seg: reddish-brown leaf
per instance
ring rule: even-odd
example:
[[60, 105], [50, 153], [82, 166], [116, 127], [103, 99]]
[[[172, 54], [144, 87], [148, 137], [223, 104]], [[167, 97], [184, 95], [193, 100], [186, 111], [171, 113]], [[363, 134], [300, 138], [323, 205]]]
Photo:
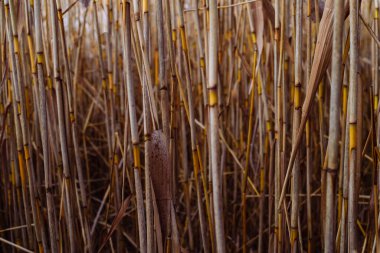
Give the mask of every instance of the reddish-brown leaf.
[[150, 147], [151, 152], [150, 155], [150, 170], [152, 183], [156, 198], [159, 214], [162, 231], [162, 235], [166, 236], [169, 230], [170, 222], [170, 203], [172, 199], [171, 185], [172, 181], [172, 176], [169, 156], [168, 145], [166, 138], [161, 130], [157, 130], [152, 132], [151, 136]]

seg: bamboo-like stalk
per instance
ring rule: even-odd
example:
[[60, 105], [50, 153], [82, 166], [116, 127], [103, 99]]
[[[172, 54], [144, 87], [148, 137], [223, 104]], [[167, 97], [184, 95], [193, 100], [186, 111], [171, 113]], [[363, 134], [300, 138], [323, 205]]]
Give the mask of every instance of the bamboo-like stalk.
[[[374, 41], [373, 42], [373, 46], [374, 50], [373, 54], [374, 60], [373, 65], [373, 111], [377, 110], [378, 106], [379, 97], [378, 93], [379, 85], [378, 86], [379, 74], [378, 69], [379, 63], [378, 58], [379, 54], [379, 50]], [[374, 187], [373, 192], [374, 190], [375, 206], [374, 210], [375, 212], [374, 223], [375, 227], [378, 227], [379, 220], [378, 207], [378, 203], [379, 185], [380, 181], [379, 173], [377, 172], [376, 161], [374, 164], [374, 176], [373, 180]], [[375, 0], [374, 8], [375, 6], [373, 17], [375, 36], [378, 37], [379, 31], [379, 2]], [[379, 128], [375, 129], [375, 127], [372, 128], [373, 134], [373, 141], [372, 145], [377, 146], [378, 142], [375, 137], [379, 136]], [[375, 236], [374, 240], [376, 241], [376, 246], [375, 250], [380, 250], [380, 243], [379, 232], [377, 228], [375, 231]], [[374, 122], [372, 124], [374, 125], [375, 121], [378, 120], [378, 114], [374, 113], [372, 117]], [[378, 161], [378, 157], [377, 154], [373, 154], [374, 158]], [[377, 179], [376, 177], [377, 174]]]
[[[151, 165], [150, 154], [152, 151], [150, 148], [152, 126], [151, 113], [149, 101], [149, 95], [147, 79], [145, 75], [143, 75], [143, 101], [144, 135], [144, 142], [145, 158], [144, 162], [145, 172], [145, 195], [146, 215], [147, 237], [147, 252], [153, 252], [154, 248], [153, 225], [153, 204], [152, 199], [151, 176], [150, 169], [154, 167]], [[148, 0], [143, 0], [142, 3], [143, 25], [143, 41], [140, 42], [148, 53], [150, 49], [149, 42], [150, 38], [149, 17], [149, 11]], [[166, 227], [166, 224], [161, 224], [162, 227]], [[164, 235], [166, 239], [167, 235]]]
[[[32, 158], [31, 158], [29, 150], [30, 144], [29, 137], [29, 131], [27, 124], [25, 98], [25, 92], [21, 76], [20, 55], [19, 57], [20, 52], [18, 36], [16, 29], [15, 12], [13, 2], [4, 1], [5, 11], [5, 16], [8, 21], [7, 34], [7, 38], [10, 45], [9, 51], [10, 50], [12, 69], [12, 82], [13, 86], [12, 93], [14, 94], [13, 103], [18, 105], [14, 105], [14, 114], [16, 111], [21, 130], [18, 134], [22, 138], [23, 148], [19, 142], [17, 145], [17, 149], [21, 173], [20, 171], [21, 177], [25, 177], [25, 171], [22, 171], [26, 168], [29, 184], [29, 192], [34, 223], [39, 225], [35, 227], [36, 238], [40, 252], [47, 249], [47, 244], [44, 229], [40, 226], [41, 222], [39, 218], [40, 214], [38, 195], [36, 191], [35, 178]], [[19, 123], [15, 122], [16, 126]]]
[[98, 43], [99, 59], [100, 65], [100, 69], [102, 81], [102, 90], [105, 102], [105, 109], [106, 127], [106, 131], [108, 150], [108, 157], [110, 157], [112, 152], [112, 143], [108, 121], [109, 121], [109, 108], [107, 88], [107, 75], [105, 70], [102, 52], [102, 48], [101, 46], [99, 24], [98, 17], [98, 13], [97, 2], [98, 1], [94, 0], [93, 4], [94, 12], [93, 16], [94, 14], [96, 32]]
[[[294, 73], [295, 77], [294, 90], [294, 99], [293, 124], [292, 129], [293, 142], [296, 137], [296, 134], [299, 128], [301, 113], [301, 107], [300, 103], [301, 99], [302, 75], [302, 70], [301, 66], [302, 62], [302, 27], [303, 1], [296, 0], [295, 12], [295, 59], [294, 66], [295, 70]], [[291, 201], [292, 205], [291, 210], [291, 225], [290, 223], [291, 231], [291, 248], [292, 252], [297, 252], [299, 247], [298, 223], [299, 211], [299, 207], [300, 171], [300, 158], [296, 156], [295, 160], [294, 165], [292, 172], [292, 194]]]
[[[281, 244], [282, 239], [281, 232], [282, 223], [281, 220], [282, 213], [279, 207], [279, 202], [281, 182], [281, 162], [282, 158], [281, 152], [283, 144], [282, 125], [283, 118], [282, 109], [282, 98], [283, 90], [282, 86], [281, 78], [283, 71], [280, 66], [282, 65], [284, 56], [283, 50], [283, 46], [285, 31], [284, 30], [285, 12], [286, 14], [285, 8], [284, 1], [282, 1], [282, 25], [280, 31], [280, 8], [279, 1], [277, 0], [275, 2], [275, 26], [274, 37], [275, 41], [274, 50], [274, 74], [275, 72], [274, 81], [275, 86], [276, 84], [276, 89], [274, 89], [275, 96], [274, 97], [275, 101], [274, 102], [276, 108], [275, 115], [275, 161], [274, 184], [274, 204], [275, 208], [274, 217], [274, 228], [273, 251], [279, 252], [282, 247]], [[279, 45], [280, 47], [279, 54], [280, 58], [277, 62], [277, 49]], [[280, 34], [281, 31], [281, 38], [279, 38]]]
[[[208, 114], [209, 106], [207, 88], [207, 83], [206, 68], [207, 66], [204, 46], [202, 42], [202, 38], [199, 18], [198, 1], [195, 1], [195, 5], [196, 9], [195, 14], [195, 26], [198, 32], [197, 41], [200, 73], [201, 77], [200, 77], [202, 84], [203, 106], [203, 111], [202, 113], [205, 126], [209, 126]], [[211, 251], [214, 252], [215, 251], [214, 240], [213, 223], [211, 215], [210, 204], [210, 200], [208, 192], [205, 173], [203, 168], [206, 168], [208, 146], [208, 141], [210, 137], [207, 130], [204, 131], [203, 158], [203, 165], [199, 154], [200, 150], [198, 146], [197, 149], [199, 164], [200, 172], [205, 198], [206, 211], [208, 224], [208, 228], [210, 235], [211, 246]], [[197, 198], [199, 207], [201, 207], [200, 196], [197, 192]], [[203, 244], [206, 251], [207, 247], [207, 243], [205, 239]], [[203, 40], [207, 41], [207, 35], [205, 35]], [[206, 32], [206, 29], [203, 30]]]
[[[307, 252], [310, 253], [312, 252], [312, 243], [313, 243], [312, 239], [313, 235], [312, 226], [312, 218], [311, 195], [310, 197], [311, 191], [311, 176], [312, 172], [311, 149], [311, 145], [310, 120], [306, 124], [305, 134], [306, 136], [306, 177], [307, 207], [306, 205], [307, 211], [307, 241], [308, 239], [307, 248]], [[312, 32], [311, 9], [311, 4], [312, 6], [311, 0], [307, 0], [307, 17], [306, 21], [307, 29], [307, 40], [306, 73], [306, 83], [308, 83], [310, 78], [311, 65], [312, 51]]]
[[332, 60], [331, 89], [329, 123], [329, 138], [327, 154], [328, 154], [327, 162], [326, 195], [326, 212], [324, 230], [324, 248], [325, 252], [330, 252], [335, 251], [335, 232], [336, 224], [334, 207], [336, 202], [335, 198], [336, 194], [336, 176], [338, 165], [338, 160], [339, 148], [338, 144], [339, 136], [339, 127], [337, 127], [339, 123], [340, 110], [341, 104], [340, 100], [341, 96], [342, 70], [342, 48], [343, 26], [343, 1], [339, 0], [334, 2], [334, 26]]
[[331, 40], [332, 34], [330, 28], [332, 25], [332, 16], [333, 4], [330, 0], [325, 3], [325, 9], [328, 10], [322, 17], [321, 23], [324, 27], [328, 28], [326, 33], [320, 32], [318, 33], [317, 44], [315, 55], [319, 57], [314, 57], [311, 71], [310, 76], [308, 88], [304, 104], [303, 105], [303, 112], [298, 132], [295, 141], [295, 145], [296, 149], [293, 149], [290, 155], [288, 166], [285, 177], [283, 186], [281, 192], [280, 199], [280, 203], [282, 203], [284, 196], [286, 187], [297, 155], [299, 146], [300, 146], [304, 129], [306, 125], [307, 119], [309, 115], [311, 107], [311, 101], [315, 94], [317, 90], [318, 84], [322, 77], [321, 73], [326, 69], [329, 61], [329, 57], [331, 50]]
[[[26, 0], [18, 1], [0, 0], [0, 231], [0, 251], [66, 252], [123, 251], [160, 252], [198, 251], [211, 252], [316, 252], [375, 251], [379, 249], [379, 135], [378, 34], [378, 1], [336, 1], [298, 0], [224, 1], [74, 0]], [[350, 13], [351, 23], [343, 23]]]
[[56, 230], [57, 232], [56, 224], [53, 198], [52, 180], [52, 176], [51, 169], [49, 163], [49, 158], [48, 149], [49, 151], [47, 120], [47, 106], [45, 86], [43, 68], [43, 53], [42, 40], [41, 19], [40, 21], [41, 13], [41, 4], [40, 0], [36, 0], [34, 4], [34, 18], [34, 22], [36, 37], [35, 36], [36, 49], [37, 67], [38, 83], [40, 99], [39, 109], [40, 113], [40, 126], [44, 165], [47, 202], [48, 219], [49, 227], [49, 231], [51, 251], [54, 252], [58, 251], [57, 245]]
[[124, 8], [124, 22], [125, 27], [124, 44], [124, 50], [123, 52], [125, 65], [124, 70], [126, 80], [128, 103], [131, 131], [131, 135], [133, 148], [134, 170], [135, 186], [137, 207], [138, 227], [139, 231], [140, 251], [143, 252], [147, 252], [146, 224], [144, 207], [143, 204], [143, 196], [141, 180], [140, 148], [139, 147], [139, 136], [137, 126], [136, 111], [135, 96], [131, 65], [132, 52], [131, 51], [131, 13], [130, 4], [127, 0], [123, 2]]
[[216, 246], [217, 252], [223, 253], [226, 251], [225, 246], [224, 224], [222, 200], [221, 173], [219, 170], [219, 158], [218, 117], [218, 110], [217, 105], [218, 101], [217, 94], [217, 87], [218, 79], [217, 75], [218, 67], [218, 60], [217, 56], [218, 48], [218, 19], [217, 0], [210, 0], [209, 3], [210, 26], [209, 37], [209, 70], [209, 80], [208, 84], [209, 102], [210, 107], [209, 111], [210, 127], [211, 166], [212, 176], [212, 182], [213, 204], [215, 228]]
[[162, 117], [162, 125], [163, 131], [169, 140], [170, 135], [169, 131], [170, 127], [169, 102], [169, 98], [168, 83], [166, 77], [166, 72], [165, 55], [166, 49], [165, 42], [165, 36], [163, 16], [163, 1], [161, 0], [156, 2], [156, 9], [157, 31], [158, 44], [159, 64], [159, 69], [160, 91], [160, 102]]
[[150, 104], [153, 119], [152, 123], [155, 129], [157, 118], [157, 113], [156, 104], [152, 101], [153, 97], [152, 79], [148, 55], [148, 51], [145, 45], [144, 41], [143, 30], [141, 22], [141, 17], [140, 8], [137, 0], [133, 0], [133, 12], [135, 17], [132, 21], [136, 28], [136, 40], [140, 42], [137, 43], [141, 52], [142, 68], [141, 74], [146, 78], [149, 95], [149, 106]]
[[350, 0], [350, 14], [349, 18], [350, 26], [350, 53], [349, 87], [348, 112], [349, 134], [349, 170], [348, 205], [347, 230], [348, 238], [348, 251], [353, 252], [358, 250], [357, 233], [356, 221], [357, 217], [357, 210], [356, 199], [357, 187], [356, 176], [358, 155], [361, 152], [357, 150], [357, 114], [358, 106], [357, 102], [358, 82], [358, 41], [358, 36], [359, 32], [358, 27], [358, 2], [354, 0]]
[[246, 201], [246, 188], [248, 173], [250, 156], [250, 152], [253, 133], [253, 118], [255, 98], [256, 69], [257, 57], [257, 52], [256, 35], [254, 29], [252, 20], [252, 16], [250, 12], [247, 8], [249, 18], [251, 26], [251, 36], [254, 48], [253, 57], [252, 78], [252, 82], [249, 106], [249, 115], [248, 132], [246, 146], [246, 154], [245, 152], [246, 158], [245, 165], [243, 174], [242, 189], [242, 231], [243, 235], [242, 239], [243, 247], [243, 252], [246, 252], [247, 237], [246, 210], [247, 206]]
[[[74, 148], [74, 154], [75, 160], [76, 170], [78, 177], [80, 192], [80, 198], [81, 208], [84, 215], [87, 209], [86, 190], [84, 182], [84, 178], [79, 148], [78, 140], [77, 127], [74, 109], [73, 106], [73, 101], [72, 88], [73, 88], [69, 62], [66, 42], [66, 38], [63, 21], [62, 15], [62, 10], [60, 0], [56, 0], [57, 4], [57, 12], [62, 51], [63, 51], [63, 55], [65, 71], [65, 76], [67, 84], [66, 86], [69, 116], [70, 119], [72, 143]], [[87, 216], [84, 216], [84, 220], [80, 218], [81, 222], [84, 223], [84, 227], [83, 227], [85, 235], [84, 239], [86, 248], [91, 249], [91, 240], [89, 232]]]
[[[206, 72], [205, 53], [204, 47], [202, 42], [202, 38], [200, 26], [199, 16], [198, 5], [198, 1], [195, 1], [196, 12], [195, 13], [195, 26], [197, 30], [198, 35], [197, 38], [197, 42], [199, 53], [198, 52], [199, 58], [199, 65], [201, 73], [202, 88], [203, 102], [205, 110], [207, 110], [208, 103], [207, 90]], [[207, 112], [205, 112], [205, 117], [207, 117]]]
[[[178, 142], [178, 114], [177, 110], [179, 107], [179, 97], [175, 85], [178, 81], [177, 76], [175, 57], [175, 46], [177, 41], [176, 34], [176, 27], [170, 13], [174, 13], [175, 5], [176, 1], [173, 1], [171, 6], [169, 0], [165, 0], [164, 18], [166, 26], [165, 33], [166, 40], [169, 44], [167, 47], [169, 57], [171, 78], [170, 79], [170, 132], [169, 151], [171, 162], [173, 183], [172, 184], [172, 189], [173, 205], [176, 205], [176, 195], [177, 189], [176, 180], [178, 173], [177, 169], [179, 160], [175, 157], [178, 155], [178, 149], [176, 149], [176, 145]], [[171, 218], [174, 220], [174, 217]]]
[[[343, 81], [342, 98], [342, 111], [343, 117], [342, 115], [343, 120], [342, 131], [342, 138], [341, 156], [343, 160], [340, 167], [341, 181], [342, 181], [341, 186], [342, 202], [341, 206], [340, 229], [341, 231], [339, 239], [340, 241], [339, 248], [340, 252], [344, 252], [347, 246], [347, 242], [346, 240], [347, 236], [346, 232], [347, 222], [348, 188], [348, 151], [349, 139], [348, 130], [347, 111], [348, 93], [347, 76], [348, 74], [346, 70]], [[342, 69], [345, 69], [343, 64]]]
[[59, 128], [60, 148], [62, 157], [63, 169], [63, 192], [64, 200], [67, 225], [68, 229], [68, 233], [70, 245], [70, 252], [75, 252], [75, 237], [73, 215], [73, 211], [71, 203], [71, 183], [72, 179], [70, 171], [69, 159], [68, 154], [67, 143], [64, 114], [63, 101], [63, 89], [62, 80], [60, 76], [59, 65], [58, 37], [58, 30], [57, 25], [58, 21], [56, 4], [54, 0], [49, 4], [50, 10], [50, 21], [51, 25], [53, 42], [52, 41], [53, 55], [53, 71], [55, 87], [55, 91], [57, 102], [58, 122]]
[[[11, 164], [12, 170], [17, 178], [20, 177], [21, 185], [22, 198], [24, 207], [25, 217], [25, 222], [31, 223], [31, 219], [30, 214], [28, 211], [33, 204], [29, 202], [27, 195], [27, 187], [25, 167], [22, 151], [22, 142], [21, 129], [17, 114], [18, 114], [19, 94], [17, 89], [12, 89], [12, 87], [10, 76], [7, 80], [7, 84], [9, 92], [9, 100], [12, 104], [13, 114], [13, 124], [8, 124], [14, 128], [15, 141], [13, 142], [14, 152], [12, 152], [12, 156], [14, 156], [13, 161]], [[10, 41], [12, 41], [12, 36], [11, 25], [9, 19], [9, 2], [4, 1], [4, 7], [5, 11], [4, 12], [5, 20], [8, 19], [6, 27], [6, 37], [10, 42], [8, 47], [9, 49], [9, 54], [11, 57], [11, 65], [10, 69], [13, 82], [17, 81], [17, 77], [15, 73], [16, 69], [15, 65], [14, 44]], [[34, 243], [38, 228], [35, 228], [35, 234], [32, 234], [32, 229], [30, 224], [27, 229], [28, 234], [29, 238], [28, 242], [30, 247], [35, 247]], [[33, 222], [35, 222], [35, 215], [33, 215]]]
[[[202, 201], [201, 202], [202, 197], [200, 189], [199, 178], [199, 162], [198, 158], [196, 136], [194, 114], [194, 108], [193, 93], [191, 85], [192, 79], [190, 72], [190, 63], [187, 39], [182, 8], [182, 4], [178, 0], [176, 4], [177, 9], [178, 21], [178, 28], [180, 33], [181, 41], [181, 47], [182, 53], [184, 58], [183, 63], [185, 75], [187, 92], [187, 97], [189, 109], [189, 118], [191, 141], [191, 151], [193, 160], [195, 183], [196, 185], [198, 209], [202, 238], [203, 249], [208, 252], [208, 245], [206, 233], [206, 227], [203, 210]], [[187, 183], [187, 187], [189, 187], [189, 183]]]
[[[109, 137], [109, 142], [108, 144], [109, 150], [108, 158], [111, 162], [113, 158], [112, 155], [115, 152], [111, 149], [114, 147], [115, 121], [114, 108], [114, 100], [113, 91], [115, 87], [113, 85], [112, 62], [111, 34], [112, 30], [112, 15], [113, 17], [112, 8], [112, 3], [110, 3], [110, 0], [106, 0], [106, 18], [105, 23], [106, 21], [106, 32], [105, 36], [106, 44], [106, 71], [108, 79], [108, 84], [105, 99], [106, 104], [109, 109], [108, 121], [106, 124], [106, 130]], [[120, 203], [120, 198], [118, 201], [116, 197], [116, 201]], [[118, 177], [116, 177], [116, 181], [118, 181]]]

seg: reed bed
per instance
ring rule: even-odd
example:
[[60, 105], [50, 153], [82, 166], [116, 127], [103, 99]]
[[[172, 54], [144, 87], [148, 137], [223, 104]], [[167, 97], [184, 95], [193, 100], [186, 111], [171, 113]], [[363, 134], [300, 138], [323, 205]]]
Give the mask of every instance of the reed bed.
[[379, 61], [379, 0], [156, 0], [0, 0], [0, 252], [7, 252], [254, 252], [380, 252], [379, 221], [380, 154]]

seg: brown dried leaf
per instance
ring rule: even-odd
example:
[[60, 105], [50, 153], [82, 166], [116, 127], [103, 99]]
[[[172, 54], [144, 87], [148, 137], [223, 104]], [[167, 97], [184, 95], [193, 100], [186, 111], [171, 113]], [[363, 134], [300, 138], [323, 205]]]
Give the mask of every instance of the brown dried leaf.
[[152, 132], [151, 136], [150, 145], [150, 171], [152, 183], [156, 198], [159, 214], [163, 237], [165, 237], [169, 231], [170, 221], [170, 205], [172, 198], [171, 185], [172, 181], [171, 164], [170, 166], [169, 152], [167, 140], [165, 136], [161, 130], [157, 130]]
[[[324, 75], [329, 65], [331, 60], [332, 46], [332, 39], [333, 31], [332, 27], [333, 23], [333, 10], [334, 0], [326, 0], [325, 6], [320, 24], [314, 56], [310, 74], [310, 78], [308, 83], [305, 100], [302, 109], [302, 121], [306, 121], [306, 119], [310, 110], [312, 100], [314, 99], [319, 83]], [[345, 6], [345, 11], [346, 17], [348, 14], [348, 1], [346, 1]]]
[[[325, 73], [331, 60], [332, 46], [332, 39], [333, 31], [332, 27], [333, 23], [333, 10], [334, 0], [326, 0], [325, 6], [320, 24], [314, 56], [310, 76], [306, 92], [306, 96], [302, 108], [302, 114], [300, 126], [297, 133], [293, 150], [292, 150], [288, 166], [287, 177], [290, 172], [293, 166], [297, 151], [300, 146], [301, 141], [304, 130], [310, 109], [318, 87], [318, 85]], [[348, 1], [345, 1], [345, 16], [347, 17], [349, 8]], [[286, 181], [284, 185], [286, 185]]]
[[129, 205], [130, 199], [130, 195], [129, 197], [125, 199], [122, 205], [114, 219], [108, 232], [101, 245], [101, 246], [98, 251], [99, 252], [102, 250], [107, 243], [110, 238], [122, 220], [125, 215], [127, 209]]

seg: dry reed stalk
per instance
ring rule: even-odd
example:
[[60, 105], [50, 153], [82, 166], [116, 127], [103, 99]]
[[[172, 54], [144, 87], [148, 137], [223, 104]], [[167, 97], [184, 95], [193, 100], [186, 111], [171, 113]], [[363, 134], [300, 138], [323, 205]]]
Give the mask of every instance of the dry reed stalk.
[[[374, 208], [374, 226], [377, 228], [379, 221], [378, 222], [379, 216], [378, 211], [379, 205], [378, 207], [379, 181], [379, 174], [376, 165], [378, 161], [378, 154], [375, 153], [374, 148], [378, 143], [375, 137], [379, 136], [379, 128], [375, 129], [375, 123], [378, 119], [378, 114], [374, 113], [376, 109], [377, 111], [379, 97], [378, 93], [379, 85], [378, 86], [379, 74], [378, 69], [379, 63], [378, 58], [379, 54], [379, 50], [376, 46], [374, 41], [372, 42], [373, 48], [372, 52], [373, 56], [373, 85], [372, 89], [373, 101], [372, 124], [372, 137], [373, 135], [372, 143], [373, 147], [372, 149], [374, 160], [374, 174], [373, 181], [374, 203], [375, 207]], [[373, 24], [375, 32], [375, 36], [377, 39], [379, 32], [379, 25], [378, 20], [379, 8], [379, 4], [377, 1], [373, 4], [375, 8], [373, 16]], [[374, 240], [376, 243], [375, 250], [379, 251], [380, 247], [380, 241], [378, 228], [375, 231], [375, 236]]]
[[339, 123], [340, 109], [341, 104], [340, 100], [341, 94], [342, 72], [342, 54], [343, 20], [344, 16], [343, 9], [344, 1], [336, 1], [334, 4], [334, 26], [332, 60], [332, 74], [331, 76], [332, 80], [331, 87], [330, 108], [329, 131], [328, 153], [326, 187], [326, 213], [324, 229], [325, 229], [324, 242], [324, 246], [325, 252], [330, 252], [335, 251], [335, 233], [336, 223], [334, 206], [336, 202], [335, 198], [336, 194], [336, 177], [338, 165], [338, 160], [339, 148], [338, 144], [339, 136], [339, 127], [337, 127]]
[[25, 168], [27, 174], [29, 185], [29, 189], [30, 205], [32, 209], [32, 213], [34, 224], [38, 224], [35, 228], [35, 234], [40, 251], [47, 248], [45, 235], [43, 230], [41, 230], [39, 216], [39, 206], [38, 196], [36, 191], [34, 170], [32, 161], [29, 150], [29, 130], [27, 127], [26, 116], [25, 93], [21, 76], [20, 57], [20, 50], [15, 18], [13, 2], [6, 1], [4, 2], [5, 10], [5, 17], [8, 21], [7, 32], [7, 38], [10, 45], [9, 52], [11, 56], [12, 72], [12, 84], [13, 106], [15, 118], [16, 132], [17, 138], [19, 138], [17, 145], [17, 150], [20, 169], [20, 175], [23, 182], [23, 187], [26, 187], [25, 174]]
[[143, 196], [141, 178], [140, 150], [139, 145], [139, 136], [137, 126], [136, 110], [134, 86], [132, 74], [131, 63], [132, 55], [131, 46], [131, 13], [130, 4], [128, 1], [124, 1], [123, 6], [124, 10], [124, 24], [125, 28], [124, 41], [124, 49], [123, 53], [125, 66], [124, 67], [124, 71], [126, 80], [128, 103], [131, 131], [134, 166], [135, 191], [136, 195], [137, 209], [138, 227], [139, 231], [140, 251], [145, 252], [147, 251], [146, 226], [145, 214], [143, 200]]
[[208, 67], [209, 75], [208, 89], [209, 97], [209, 102], [210, 110], [209, 108], [210, 131], [210, 149], [212, 180], [213, 207], [216, 244], [216, 248], [217, 252], [223, 253], [226, 251], [225, 246], [224, 224], [223, 213], [221, 183], [221, 173], [219, 170], [219, 145], [218, 130], [219, 126], [218, 121], [218, 110], [217, 106], [218, 100], [217, 92], [218, 74], [218, 60], [217, 56], [218, 50], [218, 35], [219, 37], [218, 28], [218, 19], [217, 0], [210, 0], [209, 3], [210, 26], [209, 35], [209, 48], [208, 46], [209, 54], [209, 69]]
[[[295, 78], [293, 100], [294, 100], [293, 104], [294, 108], [293, 115], [292, 136], [293, 140], [292, 143], [295, 143], [296, 134], [299, 130], [300, 121], [301, 113], [301, 103], [300, 105], [301, 98], [302, 76], [302, 30], [303, 2], [298, 0], [297, 0], [295, 6], [295, 53], [294, 72]], [[291, 230], [291, 240], [290, 238], [291, 248], [292, 252], [297, 252], [299, 247], [298, 221], [299, 217], [299, 200], [300, 176], [300, 159], [298, 154], [295, 159], [293, 168], [292, 173], [292, 183], [291, 187], [292, 191], [291, 204], [292, 202], [291, 213], [291, 222], [290, 226]]]
[[[246, 210], [246, 186], [247, 182], [248, 172], [250, 157], [250, 152], [253, 133], [253, 118], [255, 98], [256, 71], [257, 55], [256, 35], [253, 26], [251, 26], [251, 34], [252, 42], [254, 46], [253, 60], [252, 75], [252, 82], [250, 98], [249, 107], [249, 114], [248, 133], [247, 137], [245, 159], [246, 159], [245, 164], [242, 185], [242, 231], [243, 235], [242, 239], [243, 247], [243, 252], [246, 252], [246, 245], [247, 241], [246, 237], [247, 235]], [[252, 18], [250, 13], [248, 10], [248, 17]]]
[[[78, 177], [80, 192], [80, 201], [82, 212], [83, 213], [79, 215], [81, 223], [84, 224], [83, 229], [85, 234], [83, 239], [86, 247], [91, 251], [91, 240], [89, 232], [88, 221], [86, 215], [87, 202], [86, 197], [86, 191], [84, 182], [84, 178], [79, 148], [78, 139], [77, 126], [73, 104], [73, 96], [72, 91], [73, 87], [68, 56], [66, 38], [62, 16], [63, 16], [61, 7], [60, 0], [57, 0], [57, 13], [59, 25], [61, 44], [63, 55], [65, 71], [67, 98], [68, 110], [71, 128], [70, 127], [71, 133], [72, 143], [74, 150], [74, 154], [75, 160], [76, 170]], [[82, 214], [84, 216], [82, 219]]]
[[[333, 19], [332, 18], [333, 5], [332, 1], [328, 0], [325, 4], [325, 9], [321, 21], [321, 25], [320, 26], [324, 28], [319, 30], [313, 61], [312, 68], [310, 73], [310, 77], [306, 94], [305, 100], [302, 107], [302, 116], [297, 135], [294, 141], [295, 145], [291, 153], [285, 178], [284, 184], [281, 191], [280, 201], [278, 202], [282, 203], [286, 186], [296, 157], [298, 152], [307, 118], [310, 111], [312, 99], [313, 99], [318, 87], [319, 82], [321, 79], [324, 72], [328, 66], [329, 62], [331, 53], [332, 35], [332, 30], [331, 28]], [[322, 30], [327, 32], [321, 32]]]
[[0, 0], [0, 213], [0, 252], [33, 251], [92, 252], [96, 251], [193, 252], [256, 252], [375, 251], [379, 248], [378, 157], [379, 132], [378, 79], [378, 1], [351, 1], [351, 24], [342, 23], [349, 14], [349, 2], [309, 0], [303, 4], [301, 0], [219, 1], [151, 1], [147, 0], [119, 1], [46, 0], [22, 1]]
[[157, 7], [156, 11], [157, 29], [157, 33], [159, 60], [159, 68], [160, 98], [160, 102], [162, 117], [162, 126], [164, 133], [169, 141], [170, 133], [170, 125], [169, 102], [169, 95], [168, 82], [166, 76], [166, 69], [165, 54], [168, 50], [165, 42], [165, 36], [163, 6], [163, 0], [156, 2]]
[[[150, 99], [147, 77], [144, 74], [142, 79], [143, 99], [143, 109], [144, 131], [144, 146], [145, 154], [144, 152], [145, 160], [144, 158], [145, 176], [145, 195], [146, 217], [147, 239], [147, 252], [153, 252], [154, 246], [154, 238], [153, 231], [154, 227], [153, 218], [153, 213], [152, 190], [151, 183], [152, 179], [151, 174], [151, 170], [153, 170], [151, 154], [153, 151], [151, 148], [152, 120], [151, 118]], [[150, 50], [149, 40], [150, 40], [149, 11], [148, 0], [142, 0], [143, 39], [139, 41], [148, 54]], [[139, 10], [135, 9], [136, 14]], [[141, 66], [142, 70], [145, 66]], [[164, 235], [166, 239], [166, 235], [164, 234]]]
[[357, 63], [358, 55], [358, 5], [357, 1], [350, 0], [350, 14], [349, 18], [350, 24], [350, 51], [349, 57], [350, 61], [349, 80], [348, 116], [349, 132], [349, 176], [348, 205], [347, 230], [348, 238], [348, 251], [358, 251], [357, 238], [357, 229], [356, 224], [357, 214], [356, 195], [357, 191], [356, 176], [356, 172], [358, 169], [357, 165], [358, 157], [358, 152], [360, 155], [360, 148], [358, 151], [357, 140], [358, 136], [357, 132], [358, 124], [358, 115], [357, 117], [358, 109], [358, 100], [357, 96], [359, 88], [358, 87], [358, 61]]
[[[310, 253], [312, 252], [312, 243], [313, 243], [312, 239], [313, 235], [312, 226], [312, 215], [311, 217], [312, 210], [311, 195], [310, 197], [311, 192], [311, 188], [312, 162], [311, 145], [310, 141], [311, 137], [310, 124], [309, 120], [306, 124], [305, 132], [306, 138], [306, 185], [307, 199], [306, 203], [307, 215], [307, 252]], [[312, 6], [311, 0], [307, 0], [307, 17], [306, 21], [307, 29], [307, 45], [306, 68], [306, 83], [308, 83], [310, 78], [309, 74], [311, 69], [312, 51], [312, 33], [311, 8], [311, 4]]]
[[[182, 4], [177, 0], [176, 7], [177, 5], [178, 24], [178, 28], [180, 33], [181, 43], [181, 48], [183, 57], [183, 67], [185, 74], [189, 115], [190, 132], [191, 140], [191, 151], [194, 170], [195, 184], [197, 195], [198, 211], [202, 237], [202, 241], [205, 252], [208, 250], [208, 246], [206, 232], [206, 227], [203, 210], [202, 198], [198, 176], [199, 168], [199, 162], [197, 150], [198, 145], [196, 141], [197, 138], [195, 129], [194, 110], [194, 106], [193, 93], [191, 83], [193, 79], [191, 75], [188, 43], [187, 41], [187, 37], [185, 28]], [[188, 181], [186, 187], [190, 187]], [[189, 194], [187, 198], [190, 198]]]
[[67, 222], [69, 241], [69, 246], [70, 252], [75, 252], [75, 237], [72, 202], [71, 198], [72, 196], [72, 180], [67, 143], [67, 132], [65, 125], [64, 104], [63, 99], [64, 101], [63, 87], [62, 80], [60, 74], [59, 52], [58, 41], [58, 30], [57, 26], [58, 22], [58, 13], [56, 4], [53, 0], [49, 5], [50, 15], [50, 21], [51, 25], [53, 42], [52, 41], [53, 53], [53, 72], [55, 88], [55, 93], [57, 101], [58, 123], [59, 128], [60, 148], [62, 157], [63, 169], [63, 176], [62, 187], [63, 191], [62, 193], [64, 205], [66, 222]]
[[[41, 4], [40, 0], [36, 0], [34, 4], [34, 13], [35, 17], [34, 21], [36, 37], [35, 38], [36, 50], [38, 83], [40, 100], [39, 107], [41, 139], [43, 152], [43, 156], [45, 176], [46, 192], [47, 207], [49, 227], [49, 231], [51, 251], [53, 252], [57, 252], [57, 239], [55, 235], [57, 230], [56, 225], [56, 219], [54, 215], [54, 208], [52, 186], [52, 176], [51, 169], [49, 163], [49, 151], [47, 120], [47, 106], [45, 86], [43, 68], [43, 51], [42, 42], [41, 19], [40, 21], [41, 13]], [[33, 67], [34, 63], [31, 63]]]

